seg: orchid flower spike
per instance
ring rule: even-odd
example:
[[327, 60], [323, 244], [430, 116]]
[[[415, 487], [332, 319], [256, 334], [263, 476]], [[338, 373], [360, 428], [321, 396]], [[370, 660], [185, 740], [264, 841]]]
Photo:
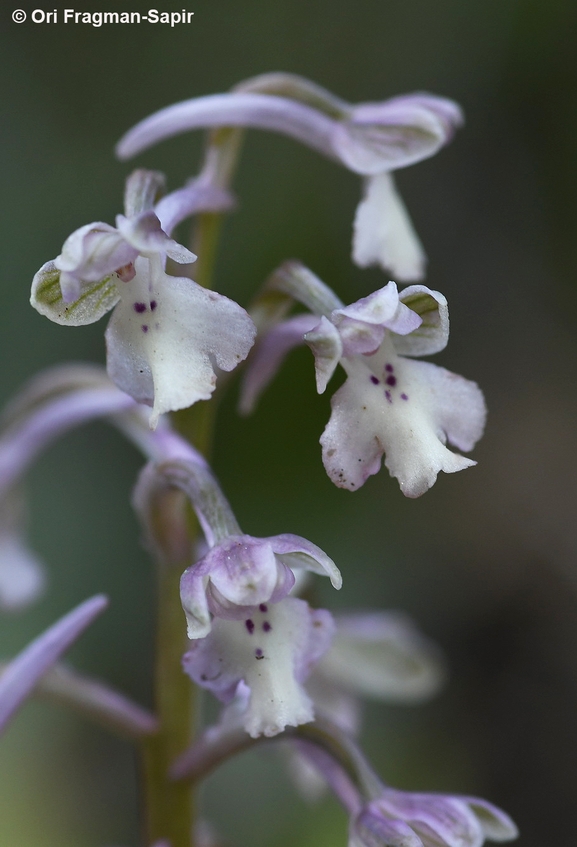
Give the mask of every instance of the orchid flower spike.
[[92, 323], [114, 308], [106, 333], [108, 373], [117, 386], [141, 403], [151, 406], [150, 425], [154, 429], [161, 414], [187, 407], [200, 400], [210, 399], [216, 383], [215, 365], [228, 372], [245, 358], [253, 343], [255, 330], [245, 310], [228, 298], [203, 288], [188, 278], [170, 276], [164, 271], [167, 257], [184, 264], [195, 261], [195, 255], [171, 239], [162, 224], [170, 231], [183, 218], [196, 211], [226, 207], [228, 199], [219, 188], [214, 195], [205, 183], [193, 184], [154, 204], [162, 185], [161, 175], [139, 169], [128, 178], [125, 199], [125, 215], [117, 216], [116, 227], [98, 221], [78, 229], [67, 239], [59, 256], [41, 268], [33, 279], [31, 303], [41, 314], [62, 325], [78, 326]]
[[339, 363], [348, 377], [331, 399], [332, 415], [321, 439], [323, 462], [330, 479], [339, 487], [357, 491], [370, 475], [378, 473], [383, 455], [387, 469], [399, 482], [402, 492], [409, 497], [419, 497], [435, 483], [439, 471], [454, 473], [477, 463], [446, 448], [447, 442], [464, 451], [470, 451], [483, 433], [486, 415], [483, 394], [475, 383], [428, 362], [414, 361], [414, 357], [438, 352], [447, 345], [449, 331], [448, 308], [445, 296], [422, 285], [411, 286], [399, 293], [394, 282], [348, 306], [343, 305], [328, 287], [303, 266], [289, 262], [272, 275], [269, 287], [288, 292], [321, 317], [312, 328], [310, 316], [299, 315], [272, 328], [255, 350], [247, 374], [241, 408], [248, 412], [290, 348], [305, 341], [314, 352], [318, 393], [323, 393]]
[[196, 98], [173, 105], [151, 115], [128, 132], [118, 144], [117, 152], [121, 159], [129, 158], [158, 142], [181, 132], [203, 127], [251, 127], [281, 132], [311, 147], [363, 177], [365, 181], [365, 194], [354, 219], [353, 260], [362, 267], [376, 263], [392, 271], [398, 280], [406, 282], [423, 279], [425, 266], [425, 255], [405, 207], [394, 186], [391, 172], [430, 157], [449, 141], [464, 119], [459, 106], [451, 100], [424, 93], [413, 93], [377, 103], [349, 104], [308, 80], [291, 74], [271, 73], [243, 82], [231, 93]]
[[485, 841], [504, 842], [514, 840], [518, 835], [517, 827], [508, 815], [496, 806], [480, 798], [448, 795], [404, 792], [384, 787], [379, 797], [365, 805], [351, 821], [349, 847], [426, 847], [481, 847]]
[[285, 534], [262, 539], [244, 535], [230, 536], [215, 546], [195, 565], [186, 570], [181, 581], [181, 597], [188, 624], [188, 633], [193, 642], [183, 661], [184, 669], [197, 684], [211, 691], [223, 702], [231, 702], [237, 694], [245, 692], [245, 707], [241, 718], [244, 728], [252, 737], [277, 735], [287, 726], [296, 726], [314, 719], [314, 705], [302, 685], [315, 665], [328, 648], [333, 634], [333, 622], [328, 610], [311, 610], [305, 601], [288, 595], [295, 581], [293, 570], [301, 568], [329, 576], [334, 587], [340, 589], [341, 577], [334, 563], [320, 548], [297, 536]]

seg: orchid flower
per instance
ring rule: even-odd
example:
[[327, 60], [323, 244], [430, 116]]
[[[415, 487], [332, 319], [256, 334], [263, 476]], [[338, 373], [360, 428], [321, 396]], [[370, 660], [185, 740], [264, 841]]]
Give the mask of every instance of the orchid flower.
[[406, 209], [394, 186], [391, 172], [430, 157], [451, 140], [455, 130], [464, 121], [459, 106], [451, 100], [423, 93], [410, 94], [377, 103], [350, 104], [303, 78], [288, 74], [268, 74], [240, 83], [233, 92], [191, 99], [160, 110], [136, 125], [118, 142], [117, 153], [121, 159], [129, 158], [158, 142], [181, 132], [203, 127], [239, 127], [267, 129], [285, 134], [314, 149], [363, 177], [365, 181], [364, 198], [358, 208], [354, 224], [353, 259], [362, 267], [375, 263], [391, 270], [399, 281], [414, 281], [424, 277], [425, 256]]
[[183, 550], [172, 557], [172, 539], [159, 530], [158, 516], [166, 503], [172, 503], [175, 488], [187, 496], [197, 516], [209, 549], [202, 558], [183, 572], [180, 584], [180, 596], [187, 623], [188, 636], [193, 642], [183, 659], [184, 669], [197, 684], [211, 691], [223, 702], [230, 703], [241, 687], [247, 692], [241, 723], [250, 736], [275, 735], [287, 727], [313, 720], [313, 704], [301, 685], [329, 645], [333, 630], [332, 617], [325, 610], [311, 610], [303, 600], [288, 596], [295, 582], [295, 571], [305, 570], [329, 577], [333, 586], [338, 589], [342, 583], [340, 572], [330, 557], [314, 544], [296, 535], [286, 534], [260, 539], [242, 533], [230, 506], [204, 458], [190, 447], [187, 455], [161, 462], [150, 462], [140, 474], [133, 496], [133, 505], [140, 519], [147, 544], [167, 566], [182, 561]]
[[290, 348], [304, 341], [311, 347], [315, 357], [317, 391], [322, 394], [339, 363], [348, 377], [331, 399], [332, 415], [321, 439], [323, 462], [328, 475], [338, 487], [355, 490], [380, 469], [382, 456], [391, 476], [398, 478], [402, 492], [409, 497], [418, 497], [434, 484], [440, 470], [449, 474], [477, 464], [472, 460], [447, 449], [446, 441], [463, 451], [471, 450], [483, 432], [486, 414], [483, 394], [475, 383], [428, 362], [415, 361], [413, 357], [435, 353], [447, 346], [449, 327], [447, 302], [445, 296], [422, 285], [411, 286], [399, 293], [394, 282], [346, 307], [329, 288], [303, 266], [289, 262], [272, 275], [269, 286], [298, 298], [320, 318], [313, 327], [310, 315], [299, 315], [273, 327], [257, 346], [250, 363], [241, 401], [241, 410], [250, 412], [262, 388], [267, 384]]
[[384, 787], [379, 797], [365, 805], [353, 819], [350, 830], [349, 847], [426, 847], [481, 847], [485, 841], [506, 842], [518, 837], [518, 830], [511, 818], [500, 809], [487, 801], [474, 797], [406, 792]]
[[154, 429], [162, 413], [188, 407], [199, 400], [209, 399], [216, 384], [215, 366], [229, 372], [247, 355], [253, 342], [255, 329], [245, 310], [228, 298], [203, 288], [188, 278], [170, 276], [165, 271], [166, 257], [183, 264], [193, 262], [195, 255], [171, 239], [162, 226], [162, 217], [169, 232], [183, 217], [201, 209], [221, 208], [229, 202], [221, 190], [213, 194], [205, 184], [193, 184], [153, 205], [161, 183], [159, 174], [137, 170], [128, 180], [125, 199], [125, 215], [118, 215], [115, 227], [99, 222], [81, 227], [67, 239], [59, 256], [42, 267], [33, 280], [31, 303], [42, 314], [58, 324], [77, 326], [94, 322], [114, 308], [106, 333], [108, 373], [118, 387], [141, 403], [151, 406], [150, 424]]
[[341, 583], [340, 573], [330, 558], [319, 548], [302, 538], [286, 534], [260, 540], [244, 535], [230, 536], [212, 549], [195, 565], [185, 571], [181, 581], [181, 597], [188, 624], [188, 633], [193, 643], [183, 660], [184, 669], [197, 684], [212, 691], [223, 703], [232, 701], [240, 686], [247, 692], [246, 707], [241, 718], [244, 727], [251, 737], [276, 735], [287, 726], [296, 726], [314, 719], [314, 707], [302, 684], [329, 645], [333, 634], [332, 616], [325, 610], [312, 610], [303, 600], [288, 596], [295, 580], [293, 568], [301, 568], [329, 576], [334, 587], [339, 588]]

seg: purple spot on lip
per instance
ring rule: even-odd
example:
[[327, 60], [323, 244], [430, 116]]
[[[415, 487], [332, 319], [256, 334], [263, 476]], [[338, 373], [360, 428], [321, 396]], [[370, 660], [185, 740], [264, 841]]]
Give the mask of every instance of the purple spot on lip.
[[405, 400], [405, 401], [409, 399], [408, 397], [409, 396], [404, 393], [403, 393], [399, 396], [401, 396], [401, 399]]
[[392, 400], [390, 391], [386, 390], [385, 391], [385, 396], [388, 402], [392, 404]]
[[246, 628], [249, 634], [253, 634], [255, 627], [254, 622], [250, 619], [246, 619], [245, 624]]
[[391, 375], [386, 378], [386, 383], [390, 386], [395, 386], [397, 381], [396, 377]]
[[155, 310], [157, 306], [157, 302], [154, 300], [153, 299], [150, 303], [151, 312]]
[[146, 307], [145, 303], [137, 302], [135, 303], [134, 304], [134, 308], [135, 312], [140, 313], [144, 313], [142, 312], [146, 311]]
[[258, 660], [259, 659], [263, 658], [263, 650], [260, 648], [256, 648], [255, 651], [255, 656]]
[[392, 365], [390, 364], [386, 364], [385, 367], [385, 369], [388, 373], [392, 373], [394, 369]]
[[142, 325], [142, 331], [145, 333], [147, 333], [149, 328], [147, 325]]
[[263, 624], [262, 628], [264, 632], [270, 632], [272, 628], [271, 624], [267, 621], [266, 620]]
[[268, 612], [268, 608], [266, 604], [263, 603], [259, 605], [259, 610], [264, 613]]
[[378, 385], [380, 381], [379, 380], [376, 376], [372, 375], [370, 377], [371, 382], [375, 385]]

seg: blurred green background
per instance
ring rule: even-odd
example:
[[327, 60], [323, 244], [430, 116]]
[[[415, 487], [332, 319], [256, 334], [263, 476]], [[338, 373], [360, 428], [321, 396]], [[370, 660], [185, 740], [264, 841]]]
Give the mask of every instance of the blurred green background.
[[[219, 417], [215, 468], [245, 530], [258, 536], [290, 531], [310, 537], [338, 560], [346, 585], [338, 597], [322, 586], [320, 599], [334, 608], [404, 608], [444, 648], [450, 664], [451, 678], [442, 695], [420, 708], [370, 704], [363, 739], [384, 779], [402, 788], [478, 793], [506, 808], [521, 827], [520, 847], [573, 847], [577, 828], [577, 517], [575, 270], [577, 255], [577, 5], [569, 0], [333, 0], [192, 0], [193, 24], [181, 27], [14, 24], [5, 3], [0, 24], [2, 279], [0, 395], [6, 399], [39, 369], [68, 359], [104, 362], [103, 325], [67, 330], [49, 323], [28, 306], [30, 279], [41, 264], [58, 254], [67, 234], [90, 220], [115, 221], [130, 165], [116, 162], [111, 150], [122, 133], [146, 114], [180, 99], [225, 90], [244, 77], [280, 69], [309, 77], [354, 103], [421, 89], [455, 98], [465, 107], [467, 126], [441, 155], [398, 174], [398, 183], [430, 259], [427, 283], [447, 295], [453, 324], [449, 347], [434, 361], [481, 383], [490, 411], [487, 433], [475, 452], [478, 468], [444, 477], [420, 500], [407, 502], [384, 472], [353, 494], [333, 488], [322, 470], [318, 440], [329, 414], [329, 396], [316, 396], [309, 350], [294, 353], [250, 420], [235, 416], [235, 386]], [[112, 605], [69, 655], [77, 665], [148, 703], [153, 617], [153, 579], [127, 499], [142, 460], [105, 425], [92, 425], [70, 435], [45, 454], [28, 477], [30, 539], [50, 567], [50, 590], [36, 608], [0, 618], [0, 653], [9, 656], [60, 614], [97, 590], [109, 593]], [[248, 137], [235, 187], [241, 204], [225, 225], [216, 288], [245, 304], [268, 273], [286, 257], [301, 258], [349, 302], [385, 284], [379, 270], [360, 271], [350, 264], [351, 222], [360, 191], [358, 178], [287, 139], [253, 131]], [[96, 847], [138, 844], [138, 806], [135, 767], [130, 747], [55, 707], [31, 702], [0, 742], [0, 843], [16, 847]], [[206, 812], [228, 843], [261, 847], [346, 845], [346, 820], [330, 799], [311, 809], [295, 794], [271, 750], [240, 759], [209, 781]], [[169, 141], [138, 158], [134, 164], [165, 170], [172, 189], [197, 170], [202, 140], [199, 133]], [[76, 10], [145, 10], [150, 4], [75, 4]]]

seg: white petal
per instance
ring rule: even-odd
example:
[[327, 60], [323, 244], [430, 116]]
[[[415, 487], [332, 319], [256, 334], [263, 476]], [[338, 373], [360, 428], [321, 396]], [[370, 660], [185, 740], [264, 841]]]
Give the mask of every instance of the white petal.
[[54, 264], [63, 273], [62, 286], [65, 302], [72, 302], [78, 299], [85, 283], [98, 282], [118, 269], [132, 262], [136, 258], [137, 250], [125, 240], [116, 229], [103, 222], [94, 222], [78, 229], [68, 237], [63, 246], [61, 254], [56, 258]]
[[215, 365], [228, 372], [247, 356], [254, 339], [255, 328], [245, 310], [229, 299], [199, 286], [189, 279], [169, 276], [158, 270], [154, 278], [148, 260], [140, 259], [136, 261], [137, 276], [121, 289], [122, 299], [114, 311], [106, 333], [108, 356], [108, 373], [118, 386], [139, 401], [154, 406], [150, 425], [155, 425], [161, 413], [188, 407], [199, 400], [209, 399], [216, 384]]
[[353, 261], [361, 267], [377, 264], [389, 271], [401, 282], [419, 280], [424, 278], [426, 258], [423, 247], [415, 231], [405, 206], [396, 190], [392, 176], [388, 173], [381, 173], [366, 180], [364, 197], [357, 209], [354, 223], [353, 246]]
[[422, 319], [421, 324], [409, 334], [399, 335], [394, 340], [395, 351], [400, 355], [407, 356], [417, 356], [430, 355], [444, 349], [448, 343], [449, 331], [449, 320], [447, 300], [440, 292], [432, 290], [423, 285], [412, 285], [403, 290], [400, 295], [400, 300], [405, 304]]
[[335, 371], [343, 352], [343, 347], [339, 331], [326, 317], [322, 316], [317, 326], [307, 332], [304, 339], [311, 349], [315, 358], [315, 364], [316, 384], [318, 393], [324, 393], [328, 383]]
[[338, 487], [356, 490], [361, 487], [369, 476], [379, 472], [384, 446], [380, 432], [382, 412], [382, 386], [373, 386], [371, 382], [371, 371], [360, 362], [353, 375], [351, 366], [349, 377], [331, 399], [332, 414], [320, 440], [323, 450], [323, 463], [330, 478]]
[[358, 173], [372, 175], [408, 166], [435, 154], [448, 140], [446, 122], [437, 111], [428, 108], [410, 95], [376, 103], [362, 103], [352, 107], [348, 119], [337, 124], [333, 139], [334, 148], [344, 164]]
[[445, 677], [443, 664], [436, 646], [423, 636], [406, 616], [392, 612], [374, 612], [337, 617], [335, 637], [330, 649], [320, 662], [318, 670], [326, 680], [343, 687], [348, 691], [393, 702], [420, 702], [436, 693]]
[[426, 403], [429, 412], [439, 431], [446, 434], [449, 443], [464, 451], [470, 451], [483, 434], [486, 418], [486, 408], [483, 394], [476, 383], [433, 364], [427, 362], [400, 360], [406, 362], [413, 379], [419, 379], [428, 396]]

